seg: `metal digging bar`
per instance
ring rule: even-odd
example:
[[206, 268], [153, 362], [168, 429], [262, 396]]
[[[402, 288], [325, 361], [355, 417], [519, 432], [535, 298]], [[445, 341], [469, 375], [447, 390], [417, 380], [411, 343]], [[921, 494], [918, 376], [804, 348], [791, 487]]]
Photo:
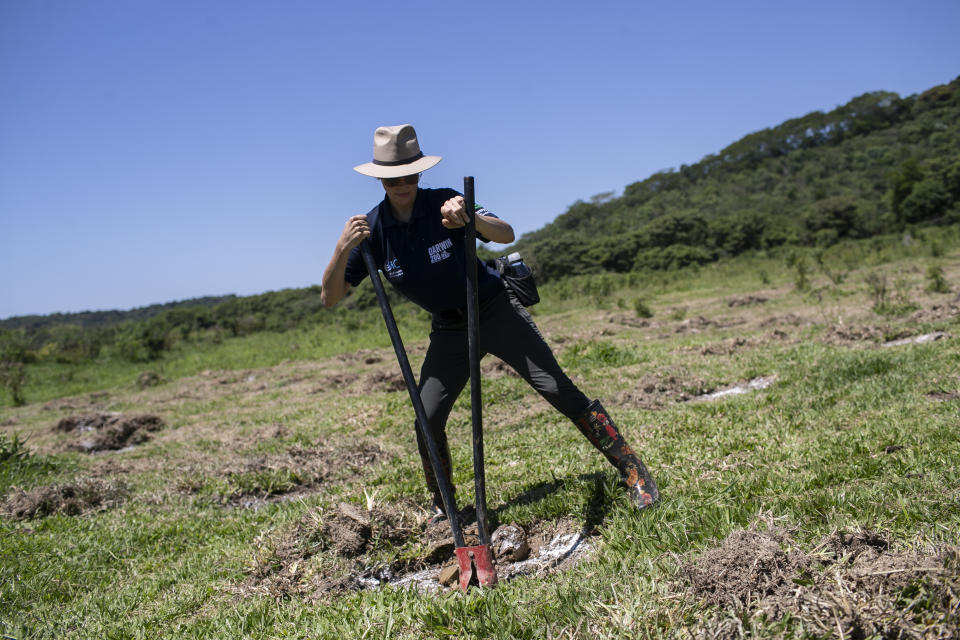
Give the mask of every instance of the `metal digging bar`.
[[436, 444], [429, 430], [426, 415], [394, 317], [369, 246], [369, 240], [364, 240], [360, 245], [361, 254], [374, 286], [384, 319], [394, 347], [405, 383], [414, 408], [417, 428], [428, 449], [430, 462], [441, 493], [442, 500], [446, 511], [457, 551], [464, 547], [465, 543], [459, 520], [455, 499], [449, 482], [443, 471]]
[[464, 178], [464, 197], [468, 220], [465, 229], [465, 263], [467, 279], [467, 302], [468, 340], [470, 371], [475, 492], [479, 545], [455, 549], [460, 569], [460, 585], [463, 590], [467, 589], [475, 570], [478, 584], [483, 587], [493, 587], [498, 579], [491, 549], [486, 507], [484, 458], [482, 428], [482, 410], [479, 341], [479, 320], [477, 274], [474, 178], [469, 176]]

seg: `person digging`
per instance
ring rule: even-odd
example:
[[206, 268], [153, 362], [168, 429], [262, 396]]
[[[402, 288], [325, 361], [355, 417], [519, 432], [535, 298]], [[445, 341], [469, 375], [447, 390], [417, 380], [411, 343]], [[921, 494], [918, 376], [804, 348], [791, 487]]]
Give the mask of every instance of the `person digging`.
[[[468, 213], [462, 194], [450, 188], [419, 188], [420, 173], [438, 164], [442, 157], [422, 154], [414, 126], [406, 124], [375, 129], [372, 161], [353, 167], [358, 173], [379, 179], [386, 196], [367, 213], [348, 218], [323, 275], [321, 297], [324, 306], [332, 307], [369, 275], [358, 246], [367, 239], [377, 267], [396, 290], [432, 315], [429, 345], [421, 370], [418, 387], [431, 435], [437, 446], [443, 474], [450, 485], [450, 456], [445, 426], [454, 403], [469, 379], [464, 231]], [[627, 442], [599, 400], [590, 400], [564, 373], [529, 313], [502, 281], [498, 271], [477, 260], [477, 286], [480, 354], [497, 355], [558, 411], [567, 417], [618, 471], [634, 505], [641, 510], [659, 501], [659, 491], [649, 471]], [[515, 240], [512, 226], [478, 205], [475, 218], [476, 236], [485, 242], [508, 244]], [[432, 495], [434, 520], [446, 517], [440, 492], [423, 439], [415, 428], [427, 486]]]

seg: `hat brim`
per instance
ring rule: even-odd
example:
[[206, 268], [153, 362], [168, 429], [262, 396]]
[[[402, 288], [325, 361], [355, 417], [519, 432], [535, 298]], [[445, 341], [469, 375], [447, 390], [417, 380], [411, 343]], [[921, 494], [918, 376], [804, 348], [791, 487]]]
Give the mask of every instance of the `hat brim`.
[[354, 170], [361, 174], [378, 178], [394, 178], [419, 173], [428, 169], [434, 166], [441, 161], [442, 156], [424, 156], [408, 164], [396, 165], [381, 165], [370, 162], [354, 167]]

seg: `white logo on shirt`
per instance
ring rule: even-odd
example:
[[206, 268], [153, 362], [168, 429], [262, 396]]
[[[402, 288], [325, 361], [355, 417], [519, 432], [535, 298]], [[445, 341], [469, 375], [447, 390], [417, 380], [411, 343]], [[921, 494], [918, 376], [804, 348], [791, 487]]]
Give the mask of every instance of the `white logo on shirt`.
[[449, 251], [452, 247], [452, 241], [448, 238], [428, 248], [428, 254], [430, 257], [431, 264], [444, 260], [450, 257], [451, 255]]
[[386, 277], [390, 280], [394, 280], [403, 278], [404, 273], [402, 268], [400, 267], [398, 259], [396, 258], [385, 263], [384, 270]]

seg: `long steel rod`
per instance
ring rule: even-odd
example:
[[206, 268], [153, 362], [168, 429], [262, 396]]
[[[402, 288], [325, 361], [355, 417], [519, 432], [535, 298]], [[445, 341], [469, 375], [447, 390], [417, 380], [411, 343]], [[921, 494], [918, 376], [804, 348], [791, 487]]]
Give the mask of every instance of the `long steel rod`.
[[476, 249], [476, 231], [474, 185], [474, 178], [469, 176], [464, 178], [464, 197], [468, 220], [465, 229], [465, 257], [467, 280], [467, 301], [468, 341], [470, 370], [474, 472], [478, 535], [481, 545], [490, 545], [486, 506], [484, 456], [482, 425], [482, 407], [480, 365], [478, 283]]
[[360, 244], [360, 251], [372, 281], [388, 331], [390, 335], [406, 386], [413, 405], [418, 429], [427, 447], [432, 468], [438, 484], [456, 547], [465, 547], [465, 542], [457, 514], [457, 508], [452, 488], [443, 470], [436, 443], [431, 435], [426, 415], [400, 334], [369, 246], [369, 241], [365, 240]]

